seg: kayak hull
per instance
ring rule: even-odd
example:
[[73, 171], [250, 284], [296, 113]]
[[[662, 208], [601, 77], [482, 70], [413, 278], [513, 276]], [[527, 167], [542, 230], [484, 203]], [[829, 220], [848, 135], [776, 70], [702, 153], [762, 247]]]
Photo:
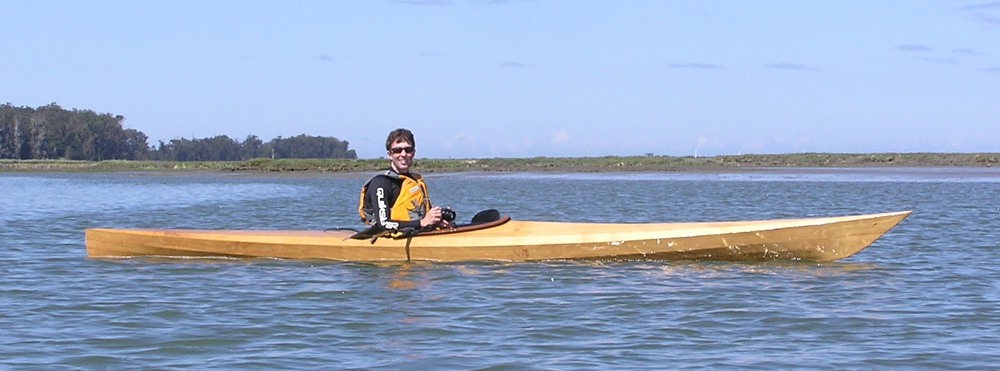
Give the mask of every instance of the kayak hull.
[[910, 214], [910, 210], [890, 213], [817, 218], [722, 222], [624, 224], [574, 223], [501, 220], [490, 224], [451, 233], [447, 231], [398, 239], [380, 238], [373, 240], [349, 239], [350, 231], [181, 230], [169, 229], [87, 229], [85, 233], [87, 256], [94, 258], [122, 258], [148, 256], [173, 257], [220, 257], [298, 259], [322, 259], [342, 261], [431, 261], [440, 262], [475, 261], [605, 260], [705, 260], [738, 261], [788, 260], [831, 261], [848, 257], [865, 248]]

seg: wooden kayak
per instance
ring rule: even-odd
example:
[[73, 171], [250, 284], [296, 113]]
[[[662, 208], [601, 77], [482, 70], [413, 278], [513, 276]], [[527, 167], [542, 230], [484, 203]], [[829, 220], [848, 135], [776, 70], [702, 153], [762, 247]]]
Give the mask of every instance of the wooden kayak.
[[325, 259], [341, 261], [431, 261], [440, 262], [475, 261], [605, 260], [700, 260], [745, 261], [781, 260], [831, 261], [853, 255], [869, 245], [910, 214], [910, 211], [865, 215], [752, 221], [628, 224], [582, 223], [519, 221], [504, 217], [489, 223], [421, 234], [405, 238], [351, 239], [352, 231], [208, 230], [137, 229], [114, 229], [92, 228], [85, 231], [87, 255], [93, 258], [122, 258], [148, 256], [169, 257], [221, 257], [299, 259]]

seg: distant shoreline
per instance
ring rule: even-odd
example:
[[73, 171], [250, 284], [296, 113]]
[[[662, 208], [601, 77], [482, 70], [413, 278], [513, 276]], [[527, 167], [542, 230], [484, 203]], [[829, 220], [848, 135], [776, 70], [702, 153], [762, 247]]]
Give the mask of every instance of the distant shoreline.
[[[423, 173], [452, 172], [604, 172], [649, 171], [709, 171], [751, 169], [801, 168], [869, 168], [892, 167], [989, 167], [1000, 166], [1000, 153], [869, 153], [863, 154], [803, 153], [799, 154], [763, 154], [729, 155], [707, 157], [641, 156], [499, 158], [477, 159], [418, 159], [414, 169]], [[134, 161], [114, 160], [97, 162], [64, 160], [0, 160], [0, 172], [110, 172], [133, 171], [184, 172], [191, 171], [247, 172], [299, 172], [340, 173], [382, 171], [387, 165], [387, 159], [260, 159], [242, 161], [179, 162], [167, 161]]]

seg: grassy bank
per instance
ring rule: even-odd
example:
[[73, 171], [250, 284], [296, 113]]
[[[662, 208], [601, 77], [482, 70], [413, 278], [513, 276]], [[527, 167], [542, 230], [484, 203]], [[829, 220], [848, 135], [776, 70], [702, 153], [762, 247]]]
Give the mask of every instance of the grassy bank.
[[[1000, 165], [1000, 153], [890, 153], [856, 154], [803, 153], [797, 154], [759, 155], [755, 154], [700, 157], [649, 156], [557, 158], [542, 157], [530, 158], [452, 159], [419, 159], [416, 168], [419, 172], [514, 171], [607, 172], [622, 171], [703, 171], [748, 168], [817, 167], [988, 167]], [[70, 171], [93, 172], [128, 171], [230, 171], [275, 172], [303, 171], [318, 172], [367, 172], [385, 169], [387, 159], [254, 159], [247, 161], [225, 162], [113, 161], [94, 162], [61, 160], [0, 160], [0, 171]]]

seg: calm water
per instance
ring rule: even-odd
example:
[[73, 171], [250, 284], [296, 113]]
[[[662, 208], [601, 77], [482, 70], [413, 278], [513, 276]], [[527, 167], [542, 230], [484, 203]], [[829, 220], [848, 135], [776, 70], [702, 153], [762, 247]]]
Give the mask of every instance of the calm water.
[[415, 264], [378, 265], [316, 261], [176, 259], [86, 260], [82, 233], [87, 226], [268, 229], [317, 229], [356, 225], [357, 192], [367, 175], [274, 176], [238, 174], [0, 174], [0, 368], [81, 369], [316, 368], [465, 369], [796, 368], [861, 369], [908, 368], [989, 369], [1000, 364], [1000, 171], [993, 169], [870, 169], [866, 170], [766, 171], [735, 173], [510, 174], [429, 175], [432, 201], [455, 208], [465, 220], [482, 208], [497, 208], [517, 219], [614, 222], [700, 221], [841, 215], [914, 209], [914, 213], [872, 246], [853, 257], [836, 263], [602, 262]]

